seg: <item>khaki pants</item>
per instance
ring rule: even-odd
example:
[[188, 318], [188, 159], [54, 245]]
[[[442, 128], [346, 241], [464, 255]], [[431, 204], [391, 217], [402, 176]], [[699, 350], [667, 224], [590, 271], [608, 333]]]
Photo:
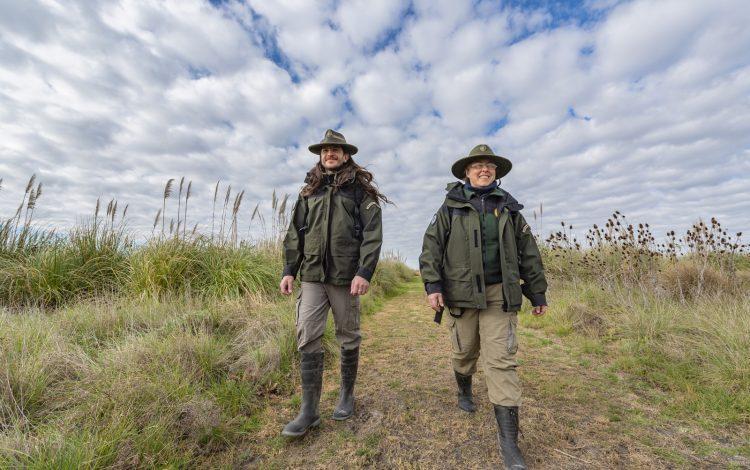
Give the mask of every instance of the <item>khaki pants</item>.
[[328, 310], [332, 309], [337, 339], [341, 347], [348, 350], [358, 347], [361, 341], [360, 328], [360, 308], [359, 297], [350, 294], [350, 286], [341, 286], [316, 282], [307, 282], [303, 281], [296, 305], [297, 315], [296, 322], [298, 347], [299, 351], [309, 353], [322, 351], [322, 339], [326, 326]]
[[[521, 401], [521, 388], [516, 369], [517, 365], [516, 354], [518, 348], [517, 335], [517, 312], [502, 312], [502, 284], [486, 285], [487, 309], [460, 309], [462, 315], [457, 318], [451, 315], [448, 322], [452, 343], [452, 362], [454, 370], [464, 375], [473, 375], [476, 371], [476, 364], [481, 352], [488, 391], [489, 399], [494, 405], [509, 406], [519, 406]], [[453, 313], [458, 314], [457, 309], [453, 309]]]

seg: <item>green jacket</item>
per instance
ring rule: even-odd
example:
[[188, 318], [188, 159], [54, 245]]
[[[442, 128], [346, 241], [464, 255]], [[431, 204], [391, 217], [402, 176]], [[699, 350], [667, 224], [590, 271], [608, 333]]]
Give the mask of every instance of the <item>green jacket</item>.
[[[462, 182], [448, 184], [446, 200], [433, 218], [424, 236], [422, 253], [420, 257], [420, 271], [428, 294], [439, 292], [444, 294], [446, 305], [450, 307], [485, 309], [486, 305], [480, 219], [478, 211], [465, 196]], [[503, 294], [503, 311], [520, 311], [523, 294], [535, 305], [546, 305], [545, 294], [547, 287], [542, 261], [534, 236], [520, 211], [523, 207], [511, 195], [497, 187], [488, 199], [494, 205], [487, 210], [497, 210], [500, 245], [499, 254], [502, 272]]]
[[314, 194], [304, 197], [300, 195], [295, 204], [283, 245], [285, 267], [282, 275], [299, 276], [301, 281], [320, 282], [342, 285], [348, 285], [356, 274], [370, 281], [374, 273], [379, 259], [382, 242], [381, 209], [377, 201], [364, 191], [353, 179], [334, 192], [329, 179]]

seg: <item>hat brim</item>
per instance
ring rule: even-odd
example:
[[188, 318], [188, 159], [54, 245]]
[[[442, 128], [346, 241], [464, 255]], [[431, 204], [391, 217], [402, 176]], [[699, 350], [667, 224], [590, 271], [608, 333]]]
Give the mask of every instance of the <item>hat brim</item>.
[[465, 170], [466, 166], [475, 161], [480, 160], [489, 160], [497, 166], [495, 179], [499, 179], [506, 175], [512, 170], [512, 162], [506, 158], [499, 156], [489, 154], [491, 155], [474, 155], [460, 159], [453, 164], [451, 170], [453, 175], [459, 179], [463, 179], [466, 177]]
[[352, 144], [344, 143], [319, 143], [308, 146], [308, 148], [311, 153], [318, 155], [320, 155], [322, 148], [326, 146], [339, 146], [343, 148], [344, 152], [350, 155], [354, 155], [358, 152], [358, 148]]

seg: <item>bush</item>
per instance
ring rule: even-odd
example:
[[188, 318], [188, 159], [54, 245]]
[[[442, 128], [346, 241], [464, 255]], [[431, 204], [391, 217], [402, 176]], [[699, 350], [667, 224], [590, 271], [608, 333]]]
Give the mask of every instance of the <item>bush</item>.
[[670, 263], [660, 276], [661, 285], [671, 297], [683, 301], [697, 299], [704, 295], [711, 295], [730, 294], [737, 291], [738, 283], [733, 281], [730, 277], [711, 266], [701, 266], [692, 260], [683, 260], [678, 262]]

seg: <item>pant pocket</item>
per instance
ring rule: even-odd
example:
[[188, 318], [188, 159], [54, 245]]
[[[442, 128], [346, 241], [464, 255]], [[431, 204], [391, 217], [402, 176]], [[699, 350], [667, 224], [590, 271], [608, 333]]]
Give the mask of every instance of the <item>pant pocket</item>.
[[350, 302], [350, 306], [348, 314], [350, 328], [357, 331], [360, 327], [360, 300], [359, 296], [351, 296]]
[[456, 323], [456, 319], [451, 316], [448, 323], [451, 340], [454, 352], [461, 352], [461, 344]]
[[509, 354], [514, 354], [518, 351], [517, 328], [517, 314], [511, 314], [508, 319], [508, 329], [507, 346], [507, 350]]
[[301, 299], [302, 293], [301, 289], [300, 289], [297, 295], [295, 305], [295, 325], [299, 327], [300, 315]]

